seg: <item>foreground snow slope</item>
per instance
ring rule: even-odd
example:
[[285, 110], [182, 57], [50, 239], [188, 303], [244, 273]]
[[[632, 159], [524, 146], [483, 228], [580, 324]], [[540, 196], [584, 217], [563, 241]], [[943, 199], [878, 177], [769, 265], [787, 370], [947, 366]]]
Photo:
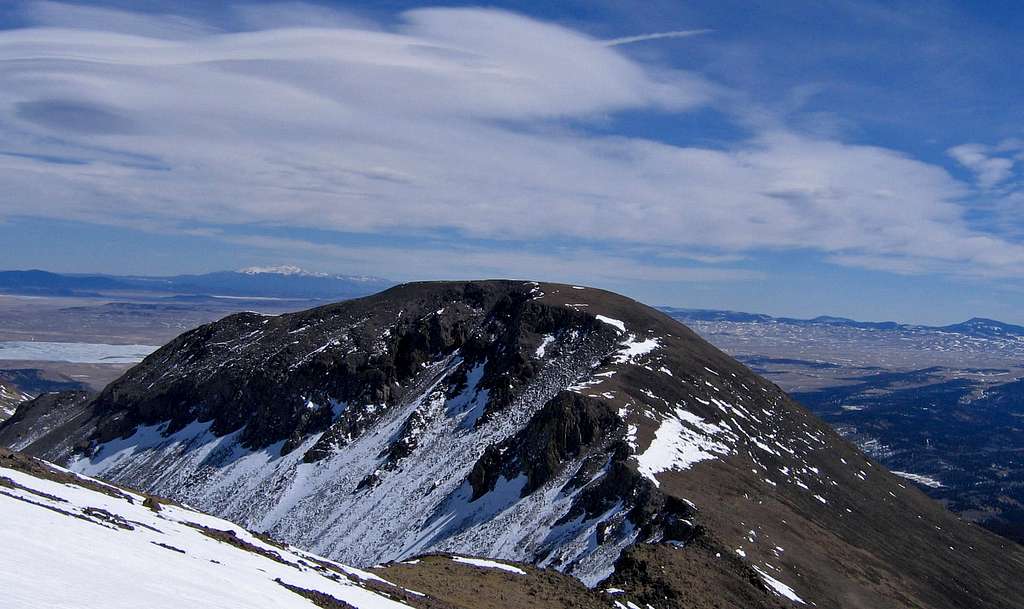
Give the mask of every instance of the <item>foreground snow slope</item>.
[[[606, 609], [610, 607], [635, 607], [626, 591], [594, 592], [573, 579], [556, 572], [455, 555], [430, 555], [373, 569], [377, 574], [349, 567], [251, 533], [231, 523], [174, 503], [85, 477], [22, 454], [0, 448], [0, 544], [6, 555], [0, 566], [0, 607], [7, 609], [47, 608], [106, 609], [311, 609], [490, 609], [512, 607], [520, 609]], [[403, 582], [413, 582], [426, 593], [403, 587]]]
[[7, 555], [0, 568], [0, 584], [4, 608], [79, 607], [177, 609], [184, 607], [245, 607], [249, 609], [307, 609], [315, 603], [284, 585], [321, 592], [360, 609], [395, 609], [409, 606], [367, 588], [367, 582], [383, 583], [378, 577], [293, 549], [268, 544], [234, 524], [179, 506], [149, 502], [141, 495], [94, 483], [91, 488], [36, 476], [0, 466], [0, 545]]

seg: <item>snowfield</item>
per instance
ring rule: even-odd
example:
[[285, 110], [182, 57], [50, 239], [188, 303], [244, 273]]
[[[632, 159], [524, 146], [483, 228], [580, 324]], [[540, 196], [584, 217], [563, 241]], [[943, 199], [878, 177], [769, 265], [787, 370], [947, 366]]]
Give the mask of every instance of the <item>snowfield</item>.
[[[5, 548], [5, 559], [0, 567], [0, 588], [5, 609], [30, 609], [66, 607], [116, 609], [172, 609], [189, 608], [308, 609], [316, 604], [285, 586], [317, 591], [361, 609], [397, 609], [409, 606], [364, 587], [364, 581], [384, 582], [379, 577], [290, 548], [286, 549], [266, 543], [232, 523], [177, 506], [161, 504], [158, 512], [144, 506], [145, 497], [114, 489], [113, 496], [88, 488], [39, 478], [13, 470], [0, 467], [0, 547]], [[233, 537], [241, 543], [225, 543], [203, 532], [203, 527]]]

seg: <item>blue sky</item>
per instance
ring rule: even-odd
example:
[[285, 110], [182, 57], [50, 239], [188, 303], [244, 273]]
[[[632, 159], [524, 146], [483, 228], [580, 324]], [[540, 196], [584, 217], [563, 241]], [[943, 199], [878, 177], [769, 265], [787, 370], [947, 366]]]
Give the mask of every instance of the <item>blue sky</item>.
[[0, 267], [83, 272], [166, 274], [292, 263], [312, 270], [378, 275], [399, 280], [501, 276], [585, 283], [618, 290], [654, 304], [941, 323], [977, 315], [1024, 322], [1024, 223], [1021, 29], [1024, 12], [1016, 2], [675, 2], [448, 3], [442, 8], [418, 3], [7, 2], [0, 10]]

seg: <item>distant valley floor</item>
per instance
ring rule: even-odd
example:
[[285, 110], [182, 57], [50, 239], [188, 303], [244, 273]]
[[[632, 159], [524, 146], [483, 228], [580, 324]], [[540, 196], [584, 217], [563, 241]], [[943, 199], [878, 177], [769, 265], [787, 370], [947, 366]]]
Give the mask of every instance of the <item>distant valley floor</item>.
[[781, 387], [870, 454], [961, 515], [1011, 539], [1024, 543], [1024, 337], [1017, 334], [1013, 326], [998, 327], [977, 322], [946, 329], [891, 324], [866, 324], [844, 320], [783, 320], [745, 314], [668, 310], [671, 315]]
[[256, 310], [272, 314], [308, 308], [322, 302], [304, 299], [228, 298], [141, 292], [86, 296], [51, 296], [0, 294], [0, 421], [11, 415], [19, 402], [46, 392], [69, 390], [98, 391], [155, 349], [187, 330], [242, 310]]

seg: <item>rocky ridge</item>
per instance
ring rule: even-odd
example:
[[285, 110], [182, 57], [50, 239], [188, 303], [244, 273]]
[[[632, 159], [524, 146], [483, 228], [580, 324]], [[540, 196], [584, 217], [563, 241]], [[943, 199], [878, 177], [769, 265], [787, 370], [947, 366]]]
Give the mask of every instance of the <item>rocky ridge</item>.
[[32, 396], [20, 390], [12, 384], [6, 383], [0, 380], [0, 421], [4, 420], [13, 415], [19, 403], [32, 399]]

